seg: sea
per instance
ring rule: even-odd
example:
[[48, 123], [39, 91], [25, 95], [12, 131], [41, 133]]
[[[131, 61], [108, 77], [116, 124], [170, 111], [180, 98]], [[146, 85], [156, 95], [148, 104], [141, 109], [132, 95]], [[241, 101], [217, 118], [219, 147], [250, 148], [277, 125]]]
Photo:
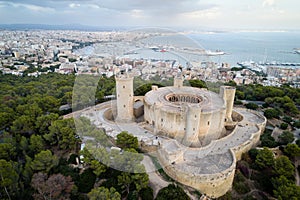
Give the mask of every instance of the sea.
[[[247, 62], [264, 63], [300, 63], [300, 54], [295, 53], [295, 49], [300, 48], [300, 31], [238, 31], [234, 32], [213, 32], [174, 34], [172, 35], [156, 36], [139, 41], [139, 45], [143, 44], [145, 48], [136, 48], [137, 44], [133, 40], [132, 45], [127, 46], [123, 52], [134, 52], [134, 54], [124, 56], [126, 57], [140, 59], [158, 59], [170, 60], [175, 59], [179, 60], [183, 63], [190, 61], [212, 61], [218, 63], [228, 63], [232, 66], [237, 66], [237, 63]], [[210, 56], [204, 56], [188, 55], [185, 53], [179, 53], [175, 54], [170, 52], [155, 52], [149, 49], [149, 46], [169, 46], [175, 46], [183, 48], [197, 48], [212, 51], [221, 51], [226, 53], [224, 55]], [[87, 47], [80, 50], [80, 53], [91, 55], [92, 54], [98, 54], [104, 51], [107, 53], [107, 47], [103, 46], [103, 44], [98, 44], [92, 47]], [[115, 46], [119, 49], [122, 44]], [[118, 51], [111, 49], [115, 53]]]
[[214, 51], [217, 50], [222, 50], [227, 54], [215, 59], [221, 62], [227, 62], [233, 65], [237, 64], [238, 62], [253, 61], [257, 63], [261, 62], [264, 63], [270, 63], [274, 62], [283, 63], [300, 63], [300, 54], [295, 53], [295, 48], [300, 48], [300, 32], [294, 32], [283, 31], [279, 32], [233, 32], [223, 33], [201, 34], [191, 34], [187, 36], [200, 43], [204, 48]]

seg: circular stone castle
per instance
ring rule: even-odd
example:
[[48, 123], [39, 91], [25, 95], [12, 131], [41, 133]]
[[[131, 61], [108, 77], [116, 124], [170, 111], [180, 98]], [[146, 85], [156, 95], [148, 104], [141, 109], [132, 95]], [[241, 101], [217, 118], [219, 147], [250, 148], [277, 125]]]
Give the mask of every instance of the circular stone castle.
[[186, 146], [191, 147], [200, 147], [208, 144], [213, 140], [218, 139], [225, 131], [224, 122], [231, 121], [232, 106], [234, 98], [235, 89], [231, 87], [223, 87], [222, 94], [225, 100], [217, 94], [207, 90], [191, 87], [182, 87], [182, 78], [175, 78], [175, 83], [173, 87], [165, 87], [161, 88], [153, 87], [151, 91], [146, 94], [144, 100], [144, 118], [147, 123], [153, 125], [160, 132], [159, 135], [163, 135], [174, 139]]
[[138, 137], [141, 148], [145, 151], [153, 150], [165, 172], [176, 181], [199, 190], [202, 193], [214, 198], [224, 195], [232, 186], [237, 160], [241, 159], [242, 153], [246, 152], [259, 143], [260, 134], [264, 131], [266, 123], [265, 117], [257, 112], [245, 109], [233, 107], [235, 92], [235, 87], [221, 86], [219, 94], [203, 89], [185, 86], [183, 86], [183, 79], [179, 77], [174, 78], [174, 86], [158, 88], [156, 85], [144, 96], [134, 96], [133, 92], [133, 77], [126, 73], [116, 75], [116, 100], [100, 104], [95, 107], [97, 117], [97, 121], [94, 120], [95, 124], [105, 129], [107, 135], [114, 137], [121, 131], [127, 131]]

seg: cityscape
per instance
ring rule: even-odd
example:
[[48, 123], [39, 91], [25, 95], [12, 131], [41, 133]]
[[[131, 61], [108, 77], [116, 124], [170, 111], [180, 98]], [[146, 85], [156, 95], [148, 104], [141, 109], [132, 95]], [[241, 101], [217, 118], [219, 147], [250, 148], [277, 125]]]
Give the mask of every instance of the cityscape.
[[0, 199], [31, 199], [154, 200], [174, 199], [183, 200], [277, 199], [281, 200], [300, 199], [300, 34], [298, 1], [259, 0], [240, 2], [214, 0], [210, 2], [188, 0], [169, 2], [127, 0], [123, 2], [90, 0], [85, 1], [47, 0], [40, 2], [33, 0], [7, 1], [0, 1], [0, 191]]
[[[0, 68], [3, 74], [11, 74], [22, 76], [25, 70], [32, 73], [25, 73], [29, 76], [37, 76], [51, 72], [66, 74], [83, 74], [112, 76], [120, 70], [126, 70], [130, 69], [137, 76], [141, 76], [147, 80], [154, 76], [158, 75], [162, 78], [167, 78], [174, 77], [178, 70], [179, 64], [182, 68], [186, 63], [180, 62], [180, 58], [168, 55], [168, 52], [179, 54], [188, 58], [192, 55], [199, 54], [198, 58], [192, 60], [185, 59], [190, 64], [182, 69], [183, 74], [189, 79], [198, 78], [205, 81], [217, 82], [218, 81], [225, 82], [233, 81], [238, 84], [261, 84], [265, 86], [279, 86], [285, 83], [292, 83], [292, 87], [298, 87], [299, 83], [299, 69], [300, 63], [277, 62], [265, 63], [257, 63], [253, 61], [245, 60], [232, 66], [226, 62], [214, 62], [208, 58], [224, 56], [225, 52], [212, 51], [199, 48], [193, 48], [182, 46], [154, 46], [159, 42], [145, 43], [152, 38], [173, 35], [179, 35], [183, 37], [184, 33], [165, 33], [161, 32], [145, 33], [141, 33], [142, 29], [137, 32], [103, 32], [69, 31], [53, 31], [49, 30], [41, 31], [1, 31], [2, 40], [0, 46], [1, 63]], [[134, 49], [144, 49], [139, 57], [133, 55], [138, 54]], [[150, 50], [158, 53], [152, 55], [144, 50]], [[87, 51], [91, 51], [89, 56]], [[298, 51], [295, 49], [295, 55]]]

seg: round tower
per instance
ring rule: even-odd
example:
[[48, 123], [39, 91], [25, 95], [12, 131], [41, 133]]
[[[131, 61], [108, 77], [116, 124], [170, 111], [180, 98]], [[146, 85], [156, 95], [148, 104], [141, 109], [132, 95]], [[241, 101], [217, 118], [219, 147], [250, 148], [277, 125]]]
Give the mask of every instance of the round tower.
[[178, 87], [179, 88], [183, 86], [183, 78], [181, 74], [177, 76], [174, 78], [174, 87]]
[[199, 134], [200, 122], [201, 111], [201, 107], [197, 106], [189, 106], [188, 104], [188, 107], [186, 117], [186, 129], [185, 136], [183, 142], [183, 144], [190, 147], [197, 146], [199, 145], [198, 134]]
[[120, 74], [116, 75], [115, 80], [116, 78], [116, 86], [117, 106], [117, 114], [116, 121], [119, 122], [130, 122], [134, 121], [133, 103], [133, 77], [127, 73], [123, 74]]
[[235, 87], [227, 86], [221, 86], [220, 89], [220, 95], [223, 99], [225, 103], [226, 108], [225, 123], [232, 122], [232, 112], [234, 101], [236, 88]]

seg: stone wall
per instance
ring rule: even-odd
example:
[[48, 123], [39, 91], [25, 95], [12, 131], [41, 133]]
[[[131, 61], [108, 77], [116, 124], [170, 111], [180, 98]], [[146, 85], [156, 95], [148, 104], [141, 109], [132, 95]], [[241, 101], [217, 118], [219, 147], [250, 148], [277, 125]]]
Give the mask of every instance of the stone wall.
[[260, 129], [255, 133], [253, 133], [250, 139], [251, 140], [249, 140], [242, 144], [233, 148], [232, 150], [234, 151], [236, 159], [239, 160], [240, 160], [243, 153], [247, 152], [252, 148], [255, 146], [257, 146], [259, 142], [260, 138], [261, 131]]
[[[189, 108], [192, 110], [199, 110], [201, 113], [200, 116], [193, 111], [188, 112], [188, 108], [182, 107], [182, 112], [177, 112], [166, 110], [166, 108], [159, 104], [153, 105], [149, 105], [145, 101], [144, 108], [144, 118], [146, 122], [155, 126], [156, 132], [160, 132], [166, 136], [174, 138], [180, 142], [185, 144], [184, 140], [191, 136], [187, 136], [185, 135], [197, 130], [197, 136], [194, 141], [189, 141], [188, 144], [191, 144], [192, 147], [200, 147], [209, 144], [213, 140], [219, 138], [224, 128], [225, 110], [224, 108], [213, 112], [201, 112], [200, 108], [195, 107]], [[191, 121], [186, 119], [194, 119], [195, 114], [198, 121], [194, 121], [192, 124]]]
[[[203, 193], [211, 197], [218, 197], [224, 195], [227, 191], [231, 189], [235, 172], [236, 162], [241, 159], [242, 154], [248, 151], [259, 143], [260, 136], [263, 131], [266, 124], [266, 118], [260, 114], [254, 111], [246, 110], [249, 112], [258, 116], [260, 121], [256, 123], [252, 123], [248, 121], [243, 121], [244, 125], [255, 126], [257, 131], [249, 134], [251, 134], [249, 139], [241, 144], [231, 148], [229, 150], [232, 156], [232, 163], [230, 167], [223, 171], [218, 173], [210, 174], [200, 174], [194, 173], [188, 170], [180, 170], [180, 168], [176, 167], [176, 164], [181, 162], [184, 160], [183, 156], [179, 153], [175, 154], [177, 150], [173, 152], [174, 156], [166, 156], [171, 153], [161, 150], [158, 151], [158, 157], [161, 164], [164, 168], [165, 172], [171, 177], [177, 181], [181, 183], [192, 187], [197, 189]], [[206, 151], [215, 145], [216, 142], [220, 142], [224, 141], [224, 145], [230, 139], [231, 135], [236, 133], [238, 127], [235, 127], [232, 132], [232, 133], [222, 138], [217, 141], [214, 141], [208, 145], [199, 149], [199, 151]], [[235, 115], [241, 120], [245, 120], [245, 117], [234, 110]]]
[[232, 113], [232, 117], [233, 121], [239, 122], [243, 120], [243, 116], [237, 112], [233, 110]]
[[220, 137], [222, 133], [224, 126], [225, 113], [225, 109], [221, 110], [220, 110], [213, 112], [202, 112], [200, 118], [201, 118], [200, 121], [199, 136], [198, 134], [199, 141], [201, 141], [201, 146], [204, 146], [210, 143], [211, 141], [216, 139]]
[[227, 169], [219, 173], [213, 174], [196, 174], [191, 172], [185, 171], [180, 171], [173, 166], [172, 164], [168, 163], [163, 154], [158, 153], [158, 157], [160, 161], [162, 166], [164, 167], [164, 171], [171, 177], [177, 181], [181, 183], [192, 187], [199, 190], [202, 193], [207, 195], [211, 197], [219, 197], [225, 194], [229, 190], [231, 189], [234, 176], [235, 172], [236, 163], [236, 159], [234, 158], [234, 154], [232, 150], [230, 150], [232, 155], [233, 159], [232, 165]]

